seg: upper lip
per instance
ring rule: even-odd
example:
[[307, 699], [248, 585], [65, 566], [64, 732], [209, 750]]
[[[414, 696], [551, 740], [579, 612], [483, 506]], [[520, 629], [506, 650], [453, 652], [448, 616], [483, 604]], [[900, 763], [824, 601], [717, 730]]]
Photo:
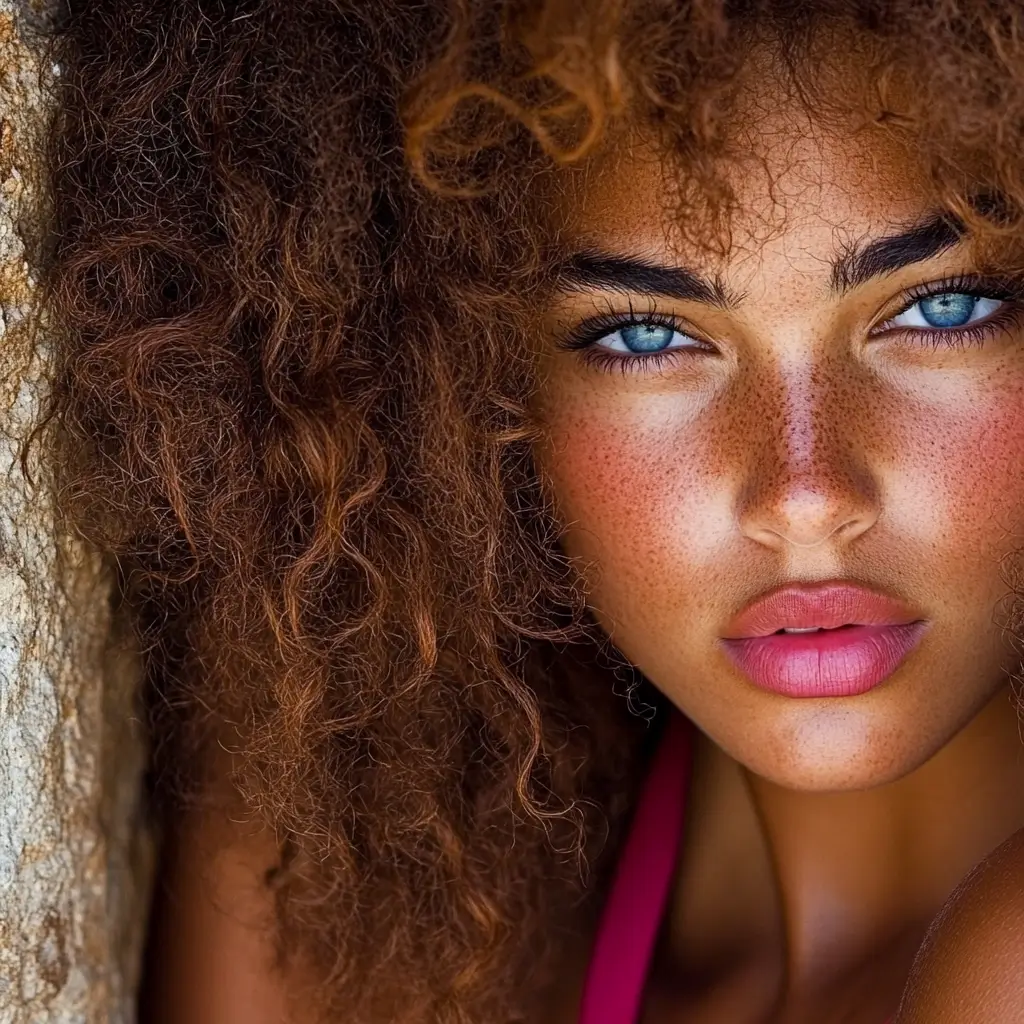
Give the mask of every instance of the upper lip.
[[845, 581], [821, 581], [812, 583], [790, 584], [775, 588], [752, 601], [728, 624], [726, 639], [736, 639], [767, 636], [784, 628], [835, 628], [846, 624], [889, 625], [907, 624], [922, 619], [908, 605], [890, 596], [857, 583]]

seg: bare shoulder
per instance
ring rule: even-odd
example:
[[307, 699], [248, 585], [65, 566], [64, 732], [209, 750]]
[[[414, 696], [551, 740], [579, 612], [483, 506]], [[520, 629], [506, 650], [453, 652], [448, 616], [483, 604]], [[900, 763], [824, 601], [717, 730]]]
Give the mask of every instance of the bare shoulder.
[[302, 1019], [288, 1012], [288, 982], [277, 963], [273, 895], [265, 880], [279, 860], [278, 843], [269, 829], [239, 813], [223, 757], [212, 774], [209, 800], [174, 818], [169, 824], [151, 928], [141, 1019], [152, 1024], [301, 1024]]
[[1019, 831], [977, 866], [953, 893], [931, 927], [914, 964], [896, 1024], [1018, 1024], [1024, 1024], [1024, 830]]

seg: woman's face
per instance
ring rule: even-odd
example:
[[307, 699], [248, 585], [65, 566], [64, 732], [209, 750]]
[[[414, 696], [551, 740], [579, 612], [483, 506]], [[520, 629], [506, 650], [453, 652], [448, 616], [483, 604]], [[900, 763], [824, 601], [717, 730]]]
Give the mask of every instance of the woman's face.
[[[759, 775], [798, 789], [857, 789], [896, 779], [931, 758], [1003, 686], [1017, 661], [992, 616], [1009, 589], [1000, 577], [1000, 558], [1013, 551], [1024, 504], [1024, 309], [995, 284], [964, 280], [979, 271], [969, 239], [941, 227], [907, 152], [874, 129], [835, 134], [816, 126], [783, 98], [745, 120], [747, 151], [757, 158], [728, 172], [739, 201], [728, 257], [714, 258], [681, 240], [669, 188], [652, 151], [639, 144], [611, 147], [566, 201], [568, 232], [577, 251], [621, 260], [582, 259], [549, 310], [539, 400], [550, 436], [539, 457], [566, 526], [562, 546], [581, 562], [596, 617], [624, 655], [728, 753]], [[856, 582], [899, 599], [929, 625], [917, 645], [883, 684], [855, 696], [786, 696], [757, 686], [724, 652], [731, 621], [754, 597], [782, 585], [836, 579]], [[638, 273], [637, 260], [664, 270]]]

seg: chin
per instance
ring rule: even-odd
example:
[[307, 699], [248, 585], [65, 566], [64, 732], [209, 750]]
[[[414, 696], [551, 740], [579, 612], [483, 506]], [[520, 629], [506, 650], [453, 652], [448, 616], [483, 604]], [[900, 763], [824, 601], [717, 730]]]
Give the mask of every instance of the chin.
[[893, 709], [862, 698], [811, 700], [774, 699], [775, 708], [757, 716], [757, 723], [734, 742], [725, 736], [719, 745], [748, 770], [780, 786], [793, 790], [826, 792], [857, 791], [895, 782], [917, 770], [941, 750], [956, 727], [947, 732], [921, 728], [922, 722], [913, 716], [894, 714]]

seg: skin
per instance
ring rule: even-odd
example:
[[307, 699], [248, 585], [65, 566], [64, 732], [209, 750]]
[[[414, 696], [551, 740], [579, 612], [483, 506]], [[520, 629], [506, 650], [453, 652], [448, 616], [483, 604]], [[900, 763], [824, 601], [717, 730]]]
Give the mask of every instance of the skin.
[[927, 1024], [932, 1021], [958, 1020], [964, 1024], [985, 1024], [992, 1021], [1012, 1023], [1024, 1021], [1024, 981], [1019, 952], [1024, 942], [1024, 832], [1018, 832], [985, 859], [963, 882], [935, 920], [919, 952], [904, 997], [897, 1024]]
[[210, 799], [204, 808], [194, 808], [174, 822], [163, 845], [140, 1004], [140, 1020], [145, 1024], [276, 1024], [303, 1018], [288, 1015], [288, 996], [299, 988], [298, 978], [286, 978], [277, 970], [272, 928], [274, 908], [269, 890], [262, 881], [278, 861], [277, 847], [269, 831], [252, 824], [239, 809], [228, 782], [230, 767], [228, 757], [219, 750], [212, 776]]
[[[615, 643], [698, 727], [686, 837], [645, 997], [643, 1023], [883, 1024], [906, 996], [897, 1024], [1023, 1021], [1024, 969], [1013, 954], [1024, 934], [1024, 748], [1007, 674], [1020, 662], [993, 617], [1007, 591], [999, 559], [1014, 552], [1024, 510], [1024, 315], [969, 347], [932, 346], [920, 333], [887, 325], [908, 305], [907, 289], [978, 269], [971, 240], [837, 294], [830, 286], [830, 264], [842, 250], [906, 228], [934, 212], [911, 154], [880, 132], [816, 126], [763, 69], [739, 101], [733, 131], [752, 160], [729, 171], [739, 199], [729, 253], [714, 259], [685, 239], [653, 150], [637, 138], [608, 146], [564, 192], [565, 235], [576, 245], [716, 274], [741, 300], [731, 309], [644, 292], [567, 285], [551, 305], [539, 340], [544, 382], [538, 400], [549, 438], [538, 459], [567, 525], [563, 543], [584, 569], [594, 613]], [[270, 897], [260, 878], [276, 859], [269, 837], [213, 814], [195, 814], [177, 829], [151, 961], [149, 1019], [164, 1024], [274, 1024], [303, 1017], [285, 1008], [300, 986], [273, 968]], [[716, 647], [731, 618], [757, 594], [782, 582], [850, 578], [901, 597], [932, 625], [919, 646], [884, 685], [858, 697], [795, 700], [758, 690]], [[714, 351], [679, 353], [656, 368], [599, 365], [561, 346], [566, 331], [597, 314], [630, 312], [674, 314]], [[590, 934], [566, 952], [562, 981], [551, 995], [549, 1024], [575, 1023]]]

